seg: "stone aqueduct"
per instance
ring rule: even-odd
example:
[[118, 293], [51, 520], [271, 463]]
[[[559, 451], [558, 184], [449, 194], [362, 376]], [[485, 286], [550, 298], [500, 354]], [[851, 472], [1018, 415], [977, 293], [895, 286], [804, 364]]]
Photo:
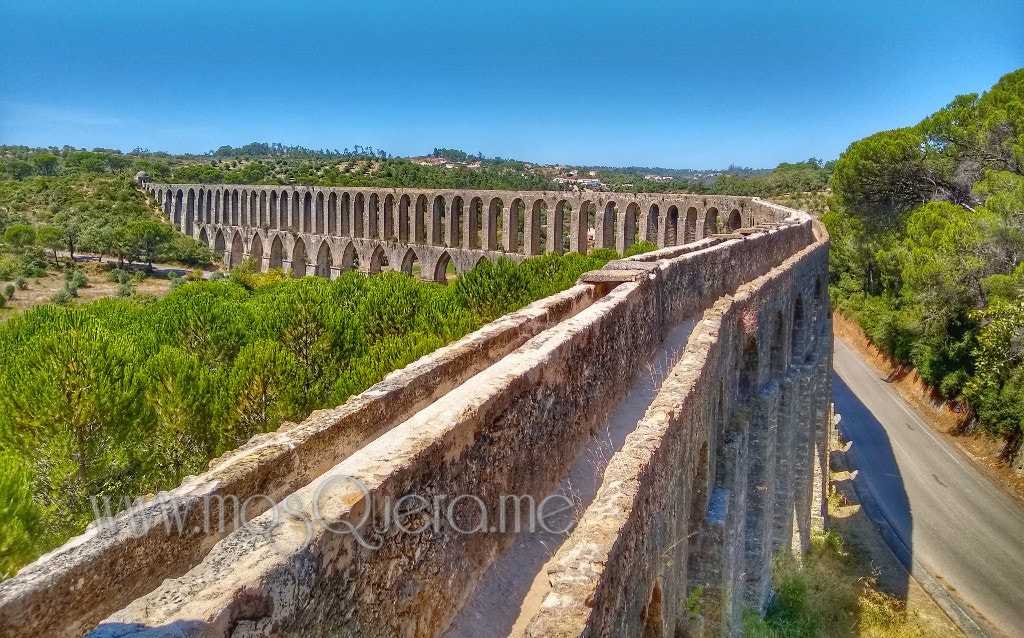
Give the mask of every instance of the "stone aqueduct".
[[[344, 404], [256, 437], [210, 464], [209, 471], [94, 527], [0, 583], [0, 635], [117, 638], [314, 636], [433, 637], [704, 637], [741, 635], [744, 609], [763, 610], [771, 595], [772, 554], [809, 549], [812, 530], [825, 516], [832, 338], [827, 284], [829, 240], [822, 227], [804, 214], [754, 199], [638, 196], [613, 202], [620, 212], [640, 212], [665, 247], [586, 273], [574, 287], [501, 318], [392, 374]], [[149, 185], [155, 196], [171, 201], [170, 216], [195, 234], [225, 231], [225, 242], [277, 239], [295, 257], [272, 207], [235, 207], [232, 187], [226, 217], [210, 204], [218, 191]], [[417, 242], [436, 236], [437, 220], [403, 221], [401, 210], [440, 196], [498, 210], [508, 221], [513, 201], [559, 203], [549, 194], [359, 191], [400, 213], [390, 223], [400, 247], [499, 254], [493, 209], [477, 249], [471, 231], [458, 249]], [[258, 188], [244, 191], [249, 204], [287, 192], [294, 241], [316, 238], [335, 255], [351, 242], [363, 268], [372, 261], [371, 243], [386, 244], [364, 207], [361, 230], [352, 217], [322, 219], [316, 201], [344, 201], [344, 191]], [[560, 494], [572, 501], [565, 533], [477, 526], [484, 512], [501, 512], [507, 495], [541, 499]], [[407, 496], [472, 495], [449, 513], [459, 525], [439, 524], [428, 508], [405, 508], [405, 529], [397, 528], [381, 504]], [[713, 233], [699, 225], [713, 211], [739, 211], [744, 228], [732, 233]], [[670, 225], [650, 222], [655, 205], [660, 221], [675, 206], [684, 231], [673, 239]], [[629, 222], [619, 215], [611, 238], [628, 242]], [[218, 509], [222, 526], [209, 527], [211, 509], [234, 500], [244, 507]], [[582, 216], [572, 223], [577, 249], [584, 250]], [[187, 204], [191, 191], [211, 194], [202, 208]], [[518, 240], [502, 234], [505, 252], [520, 254]], [[578, 198], [565, 200], [573, 211], [587, 210]], [[362, 530], [369, 544], [357, 543], [353, 529]], [[610, 200], [594, 197], [595, 206], [605, 211]]]
[[292, 186], [284, 187], [145, 183], [146, 190], [161, 205], [168, 220], [215, 251], [228, 267], [250, 257], [259, 271], [278, 267], [299, 276], [316, 275], [327, 277], [355, 268], [374, 274], [386, 267], [412, 274], [417, 261], [422, 279], [444, 282], [449, 260], [460, 274], [485, 259], [503, 255], [516, 259], [548, 252], [586, 252], [592, 242], [594, 248], [612, 248], [623, 254], [635, 241], [648, 240], [661, 248], [693, 242], [716, 233], [752, 226], [755, 215], [745, 199], [686, 195], [538, 192], [341, 188]]

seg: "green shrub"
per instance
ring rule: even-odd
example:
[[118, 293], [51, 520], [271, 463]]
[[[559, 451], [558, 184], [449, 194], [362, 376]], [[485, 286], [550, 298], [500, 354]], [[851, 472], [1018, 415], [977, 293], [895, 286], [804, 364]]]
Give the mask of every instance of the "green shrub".
[[27, 279], [23, 276], [17, 276], [14, 281], [15, 284], [19, 290], [25, 290], [28, 288], [28, 284]]
[[9, 257], [5, 256], [0, 256], [0, 279], [12, 279], [20, 275], [20, 269], [15, 261]]
[[65, 271], [65, 280], [67, 288], [76, 292], [80, 288], [88, 286], [88, 278], [82, 270], [76, 268]]
[[78, 293], [73, 293], [65, 286], [59, 290], [51, 297], [50, 301], [55, 304], [62, 306], [67, 305]]
[[657, 245], [654, 243], [646, 240], [642, 240], [633, 244], [625, 253], [623, 257], [630, 257], [654, 251], [658, 249]]
[[13, 298], [16, 288], [15, 284], [9, 283], [4, 286], [3, 295], [8, 299]]

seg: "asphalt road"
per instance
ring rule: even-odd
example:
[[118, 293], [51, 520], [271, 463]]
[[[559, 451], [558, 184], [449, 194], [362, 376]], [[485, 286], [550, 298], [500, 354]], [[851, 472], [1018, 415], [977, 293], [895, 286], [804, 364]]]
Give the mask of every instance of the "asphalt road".
[[937, 596], [940, 603], [952, 603], [971, 618], [966, 623], [971, 635], [1024, 636], [1024, 510], [971, 465], [969, 461], [932, 431], [876, 370], [857, 355], [853, 349], [837, 337], [835, 344], [833, 388], [835, 409], [840, 414], [843, 439], [853, 442], [848, 457], [857, 470], [856, 489], [875, 503], [864, 503], [868, 514], [882, 524], [884, 535], [897, 555], [921, 583], [949, 593]]

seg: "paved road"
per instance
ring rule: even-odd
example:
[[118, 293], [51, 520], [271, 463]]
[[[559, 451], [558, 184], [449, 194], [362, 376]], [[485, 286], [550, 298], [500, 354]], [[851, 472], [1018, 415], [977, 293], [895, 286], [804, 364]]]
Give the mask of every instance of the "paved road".
[[849, 458], [858, 471], [856, 482], [858, 493], [868, 492], [877, 507], [874, 515], [882, 515], [890, 545], [921, 582], [939, 582], [979, 626], [971, 634], [1024, 636], [1024, 512], [1014, 500], [1002, 492], [972, 466], [969, 461], [932, 431], [876, 370], [859, 357], [847, 344], [837, 338], [835, 344], [833, 392], [836, 411], [842, 415], [841, 427], [844, 438], [852, 442]]

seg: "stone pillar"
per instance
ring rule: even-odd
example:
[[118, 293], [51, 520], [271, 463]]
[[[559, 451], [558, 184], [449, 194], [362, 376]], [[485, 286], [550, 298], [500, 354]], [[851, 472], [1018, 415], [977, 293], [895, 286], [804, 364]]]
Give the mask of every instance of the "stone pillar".
[[[481, 211], [482, 235], [483, 241], [481, 247], [484, 249], [493, 251], [499, 249], [498, 234], [499, 216], [502, 216], [504, 211], [496, 206], [494, 206], [489, 202], [485, 204], [481, 201]], [[502, 221], [506, 217], [500, 217]]]
[[570, 251], [582, 254], [586, 254], [588, 246], [588, 211], [582, 210], [573, 211], [570, 223]]
[[500, 213], [502, 216], [504, 233], [502, 246], [506, 252], [512, 253], [517, 252], [518, 246], [518, 211], [513, 211], [511, 203], [504, 206]]
[[776, 469], [774, 487], [774, 503], [772, 529], [772, 552], [790, 551], [797, 546], [793, 544], [794, 497], [793, 492], [795, 431], [798, 426], [795, 405], [802, 379], [807, 374], [801, 366], [795, 366], [782, 381], [779, 414], [779, 422]]
[[559, 254], [563, 253], [563, 238], [564, 212], [557, 203], [555, 205], [548, 208], [547, 225], [546, 250], [549, 252], [555, 252]]
[[615, 238], [615, 249], [620, 255], [624, 255], [624, 254], [628, 248], [626, 245], [625, 227], [626, 211], [618, 211], [615, 215], [615, 219], [614, 221], [617, 232]]
[[539, 215], [534, 215], [532, 208], [526, 211], [526, 217], [524, 227], [524, 253], [528, 256], [538, 255], [542, 253], [542, 249], [540, 245], [540, 222]]
[[745, 582], [743, 596], [746, 607], [759, 611], [765, 609], [770, 588], [770, 581], [772, 501], [775, 469], [776, 438], [778, 429], [779, 385], [774, 381], [750, 404], [749, 421], [749, 475], [747, 485], [747, 506], [745, 510]]
[[[468, 249], [481, 248], [485, 248], [489, 247], [488, 232], [490, 225], [488, 222], [489, 213], [483, 209], [483, 203], [470, 198], [469, 202], [465, 203], [464, 208], [464, 213], [462, 217], [462, 247]], [[478, 224], [478, 213], [476, 209], [478, 206], [482, 224], [484, 230], [482, 242], [478, 241], [478, 237], [480, 233], [480, 224]]]
[[[460, 245], [459, 238], [459, 225], [458, 221], [460, 216], [457, 210], [456, 202], [456, 198], [452, 197], [448, 204], [447, 219], [444, 228], [444, 236], [443, 240], [447, 247], [457, 247]], [[467, 240], [470, 238], [467, 232], [463, 237]], [[465, 215], [465, 206], [462, 214]], [[463, 218], [462, 223], [466, 223]]]

